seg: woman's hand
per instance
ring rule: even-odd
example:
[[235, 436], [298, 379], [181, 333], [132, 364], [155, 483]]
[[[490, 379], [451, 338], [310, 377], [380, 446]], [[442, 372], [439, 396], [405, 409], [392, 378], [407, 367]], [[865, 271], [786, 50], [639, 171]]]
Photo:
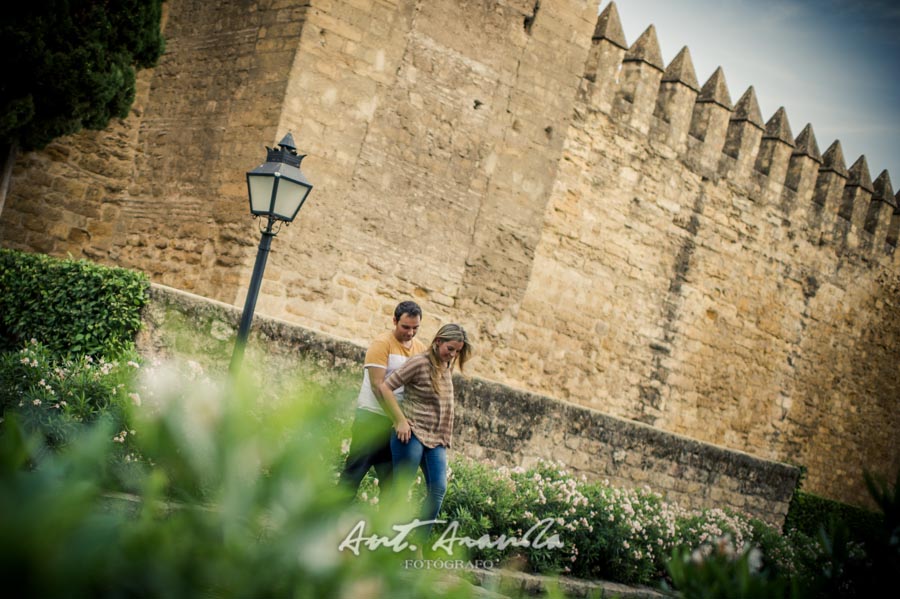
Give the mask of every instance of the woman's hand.
[[412, 434], [410, 425], [406, 419], [399, 423], [394, 426], [399, 441], [405, 444], [410, 440]]

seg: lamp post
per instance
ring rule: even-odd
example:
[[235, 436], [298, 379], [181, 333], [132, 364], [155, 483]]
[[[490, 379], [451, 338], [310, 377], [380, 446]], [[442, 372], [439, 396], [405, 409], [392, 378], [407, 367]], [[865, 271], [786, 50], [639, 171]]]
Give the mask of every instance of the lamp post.
[[255, 217], [266, 217], [265, 227], [260, 223], [261, 237], [248, 291], [242, 314], [230, 367], [231, 373], [236, 373], [240, 367], [251, 324], [256, 303], [273, 237], [279, 232], [281, 223], [289, 223], [293, 221], [306, 199], [312, 187], [300, 170], [300, 164], [305, 155], [298, 155], [291, 133], [287, 133], [278, 145], [278, 149], [267, 148], [267, 161], [246, 174], [251, 214]]

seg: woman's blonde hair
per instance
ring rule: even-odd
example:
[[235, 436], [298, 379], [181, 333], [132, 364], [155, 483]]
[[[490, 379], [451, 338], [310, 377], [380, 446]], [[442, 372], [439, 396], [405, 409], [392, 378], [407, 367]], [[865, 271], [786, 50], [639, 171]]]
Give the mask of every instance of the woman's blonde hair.
[[433, 390], [438, 394], [442, 367], [437, 348], [438, 342], [455, 341], [463, 342], [463, 346], [448, 366], [452, 374], [454, 363], [458, 362], [461, 372], [465, 364], [472, 355], [472, 346], [465, 331], [461, 325], [453, 323], [442, 325], [433, 338], [428, 352], [430, 376]]

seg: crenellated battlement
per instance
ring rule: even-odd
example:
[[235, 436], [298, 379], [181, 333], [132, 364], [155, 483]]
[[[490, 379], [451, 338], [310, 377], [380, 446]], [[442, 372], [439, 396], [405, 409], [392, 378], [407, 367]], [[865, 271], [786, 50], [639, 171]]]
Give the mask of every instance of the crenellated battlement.
[[722, 179], [757, 202], [777, 203], [786, 210], [809, 209], [812, 201], [825, 208], [810, 221], [817, 225], [822, 238], [847, 244], [849, 238], [864, 238], [867, 251], [891, 256], [897, 243], [898, 217], [889, 175], [884, 171], [876, 194], [864, 155], [846, 169], [839, 141], [833, 142], [823, 160], [811, 124], [807, 124], [795, 139], [784, 106], [764, 122], [753, 86], [748, 88], [733, 107], [724, 72], [719, 66], [700, 89], [688, 47], [683, 47], [667, 66], [663, 62], [654, 24], [649, 25], [635, 42], [628, 46], [615, 2], [609, 2], [598, 16], [585, 69], [586, 84], [580, 96], [590, 109], [606, 114], [619, 123], [645, 135], [650, 143], [666, 146], [679, 160], [703, 177]]

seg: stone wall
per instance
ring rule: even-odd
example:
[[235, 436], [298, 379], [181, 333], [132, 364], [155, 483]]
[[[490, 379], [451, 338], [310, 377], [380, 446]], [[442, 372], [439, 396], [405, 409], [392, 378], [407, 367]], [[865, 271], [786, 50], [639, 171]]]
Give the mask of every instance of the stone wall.
[[424, 338], [446, 321], [462, 322], [478, 341], [474, 375], [748, 454], [808, 466], [807, 489], [836, 499], [865, 504], [863, 468], [891, 476], [900, 468], [897, 355], [900, 351], [900, 301], [896, 246], [900, 222], [888, 172], [872, 180], [863, 156], [847, 168], [838, 140], [822, 154], [810, 124], [795, 137], [783, 109], [763, 120], [752, 87], [734, 104], [721, 68], [700, 85], [686, 48], [666, 66], [652, 25], [629, 46], [612, 2], [598, 15], [595, 0], [235, 0], [215, 6], [195, 0], [167, 1], [167, 51], [157, 68], [143, 75], [133, 116], [102, 133], [72, 136], [19, 159], [0, 225], [1, 244], [144, 269], [155, 281], [240, 306], [246, 293], [258, 231], [248, 215], [244, 173], [264, 159], [263, 147], [292, 130], [314, 188], [299, 217], [274, 242], [257, 311], [362, 344], [387, 320], [397, 300], [413, 297], [425, 309]]
[[[455, 376], [456, 403], [453, 450], [474, 458], [509, 466], [527, 466], [541, 459], [558, 461], [590, 480], [608, 480], [614, 487], [649, 487], [685, 508], [730, 507], [781, 527], [799, 476], [800, 469], [666, 432], [638, 422], [606, 415], [594, 410], [518, 390], [475, 377]], [[196, 360], [212, 371], [223, 371], [228, 365], [241, 312], [233, 306], [154, 284], [139, 340], [139, 351], [149, 359]], [[345, 388], [349, 418], [360, 380], [365, 347], [353, 342], [317, 333], [277, 319], [256, 317], [244, 363], [260, 380], [269, 381], [280, 373], [303, 372], [305, 377]]]

